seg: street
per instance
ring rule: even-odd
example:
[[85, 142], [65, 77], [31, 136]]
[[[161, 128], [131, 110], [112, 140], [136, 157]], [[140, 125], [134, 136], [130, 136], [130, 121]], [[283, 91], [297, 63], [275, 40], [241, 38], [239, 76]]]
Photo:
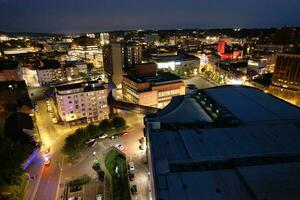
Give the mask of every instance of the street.
[[196, 85], [195, 86], [199, 89], [201, 89], [213, 87], [217, 86], [217, 84], [211, 80], [209, 79], [207, 79], [199, 75], [195, 75], [197, 76], [194, 76], [188, 79], [185, 79], [183, 80], [186, 86], [190, 84]]

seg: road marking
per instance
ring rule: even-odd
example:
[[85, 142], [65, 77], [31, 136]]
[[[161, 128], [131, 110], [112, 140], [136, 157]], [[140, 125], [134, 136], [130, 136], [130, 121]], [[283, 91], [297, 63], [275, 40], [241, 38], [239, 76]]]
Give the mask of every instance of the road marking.
[[40, 184], [41, 178], [43, 174], [44, 168], [45, 166], [42, 164], [43, 165], [42, 168], [40, 175], [38, 177], [37, 182], [34, 187], [34, 189], [32, 195], [30, 199], [33, 200], [35, 199], [35, 196], [37, 192], [39, 184]]
[[63, 157], [61, 166], [60, 167], [60, 163], [59, 161], [60, 173], [58, 183], [56, 190], [55, 200], [56, 199], [57, 200], [58, 198], [59, 193], [60, 189], [59, 184], [60, 186], [61, 176], [62, 178], [63, 165], [64, 157]]

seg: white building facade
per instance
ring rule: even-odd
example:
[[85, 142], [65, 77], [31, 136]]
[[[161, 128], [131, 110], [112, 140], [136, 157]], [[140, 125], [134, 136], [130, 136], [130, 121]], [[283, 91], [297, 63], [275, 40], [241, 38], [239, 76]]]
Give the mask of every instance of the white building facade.
[[109, 118], [109, 107], [107, 101], [109, 91], [106, 84], [101, 83], [103, 82], [93, 81], [95, 82], [82, 83], [78, 83], [66, 85], [63, 85], [56, 87], [56, 96], [58, 112], [61, 119], [65, 122], [70, 122], [75, 124], [87, 122], [88, 123], [94, 122]]

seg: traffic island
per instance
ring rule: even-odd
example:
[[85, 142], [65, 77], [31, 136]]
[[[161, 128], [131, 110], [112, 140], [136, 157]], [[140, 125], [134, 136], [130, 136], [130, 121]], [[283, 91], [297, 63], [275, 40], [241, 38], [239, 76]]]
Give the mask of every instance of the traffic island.
[[129, 200], [131, 199], [130, 194], [129, 187], [127, 170], [126, 165], [126, 159], [124, 155], [120, 154], [117, 150], [113, 149], [107, 155], [105, 161], [105, 165], [112, 178], [112, 184], [113, 190], [111, 199], [118, 200]]

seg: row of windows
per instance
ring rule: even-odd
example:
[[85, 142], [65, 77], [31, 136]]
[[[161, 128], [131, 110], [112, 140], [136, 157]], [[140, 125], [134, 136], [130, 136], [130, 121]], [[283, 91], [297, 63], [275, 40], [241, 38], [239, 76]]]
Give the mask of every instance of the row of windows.
[[180, 91], [179, 89], [176, 89], [172, 90], [162, 91], [158, 93], [158, 97], [171, 96], [175, 95], [179, 95]]

